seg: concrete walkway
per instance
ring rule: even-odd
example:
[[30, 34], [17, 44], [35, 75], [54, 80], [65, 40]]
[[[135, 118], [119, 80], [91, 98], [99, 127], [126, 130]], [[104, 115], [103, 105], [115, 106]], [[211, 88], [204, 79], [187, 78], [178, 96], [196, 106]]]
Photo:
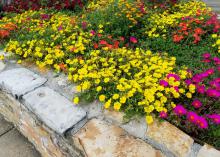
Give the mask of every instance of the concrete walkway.
[[0, 157], [40, 157], [39, 153], [35, 150], [33, 146], [28, 142], [26, 138], [21, 135], [11, 124], [5, 121], [1, 115], [0, 116]]
[[208, 6], [213, 8], [213, 10], [219, 13], [220, 13], [220, 0], [203, 0]]

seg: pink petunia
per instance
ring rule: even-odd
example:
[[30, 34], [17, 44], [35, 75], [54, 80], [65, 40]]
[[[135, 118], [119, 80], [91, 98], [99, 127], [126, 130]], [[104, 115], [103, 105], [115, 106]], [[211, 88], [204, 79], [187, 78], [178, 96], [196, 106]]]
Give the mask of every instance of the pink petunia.
[[199, 117], [195, 112], [190, 111], [190, 112], [187, 113], [187, 120], [188, 120], [192, 123], [196, 123], [198, 121]]
[[214, 61], [216, 65], [220, 65], [220, 58], [216, 57], [213, 57], [213, 61]]
[[219, 125], [220, 123], [220, 115], [218, 114], [214, 114], [206, 116], [211, 119], [212, 119], [212, 120], [214, 123]]
[[207, 89], [206, 93], [209, 97], [218, 98], [220, 97], [220, 92], [214, 89], [208, 88], [210, 89]]
[[172, 77], [175, 78], [175, 81], [179, 81], [180, 80], [180, 76], [179, 75], [170, 73], [170, 74], [167, 75], [167, 77], [168, 79]]
[[205, 53], [202, 55], [204, 59], [207, 59], [211, 57], [211, 54], [209, 53]]
[[186, 114], [187, 112], [187, 111], [182, 105], [178, 104], [173, 110], [176, 115], [181, 116]]
[[192, 103], [192, 105], [196, 108], [200, 108], [202, 105], [201, 101], [200, 101], [197, 99], [195, 99]]
[[160, 80], [160, 82], [159, 82], [161, 86], [167, 87], [168, 85], [169, 87], [169, 83], [168, 82], [164, 80]]
[[197, 123], [198, 126], [202, 129], [207, 129], [208, 128], [208, 124], [207, 120], [203, 117], [199, 117], [196, 123]]
[[198, 93], [203, 94], [206, 92], [205, 85], [197, 85], [196, 88]]
[[131, 36], [130, 38], [130, 42], [133, 43], [137, 43], [138, 41], [135, 37]]
[[167, 116], [167, 112], [163, 111], [161, 111], [160, 114], [160, 118], [164, 118], [162, 119], [167, 118], [168, 114]]

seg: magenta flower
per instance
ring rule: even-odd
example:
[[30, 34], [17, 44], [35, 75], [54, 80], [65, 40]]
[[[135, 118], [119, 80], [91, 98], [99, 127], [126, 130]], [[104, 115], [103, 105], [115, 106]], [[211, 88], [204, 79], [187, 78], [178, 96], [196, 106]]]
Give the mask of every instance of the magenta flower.
[[219, 125], [220, 123], [220, 115], [218, 114], [211, 114], [213, 115], [208, 115], [208, 118], [212, 119], [212, 120], [214, 123]]
[[206, 94], [210, 97], [219, 98], [220, 96], [220, 92], [214, 89], [209, 88], [208, 90], [207, 88]]
[[95, 35], [97, 33], [93, 30], [92, 30], [89, 32], [93, 35]]
[[160, 80], [160, 82], [159, 82], [161, 86], [167, 87], [168, 85], [169, 87], [169, 83], [168, 82], [164, 80]]
[[195, 112], [190, 111], [190, 112], [187, 113], [187, 120], [188, 120], [192, 123], [196, 123], [198, 121], [199, 117]]
[[205, 74], [206, 72], [209, 76], [210, 75], [214, 74], [215, 70], [213, 68], [206, 70]]
[[87, 25], [87, 22], [83, 21], [82, 24], [82, 28], [85, 29], [86, 29]]
[[138, 41], [135, 37], [131, 36], [130, 38], [130, 42], [135, 43], [139, 42]]
[[202, 105], [201, 101], [200, 101], [197, 99], [195, 99], [192, 103], [192, 105], [196, 108], [200, 108]]
[[167, 112], [163, 111], [161, 111], [160, 114], [160, 118], [164, 118], [162, 119], [167, 118], [168, 114], [167, 116]]
[[202, 129], [207, 129], [208, 128], [208, 124], [207, 120], [203, 117], [199, 117], [196, 123], [197, 123], [198, 126]]
[[213, 57], [213, 61], [214, 61], [216, 65], [220, 65], [220, 58], [216, 57]]
[[185, 83], [189, 86], [191, 83], [192, 85], [192, 80], [188, 79], [184, 81], [186, 82]]
[[204, 94], [206, 89], [205, 90], [205, 85], [197, 85], [196, 88], [198, 93], [203, 94]]
[[179, 92], [179, 90], [178, 86], [174, 86], [173, 88], [174, 88], [176, 92]]
[[170, 73], [170, 74], [167, 75], [168, 80], [170, 77], [176, 78], [175, 79], [175, 81], [179, 81], [180, 79], [179, 75]]
[[220, 65], [218, 68], [217, 66], [217, 69], [220, 73]]
[[173, 110], [176, 115], [181, 116], [186, 114], [187, 112], [187, 111], [182, 105], [178, 104]]
[[211, 57], [210, 53], [205, 53], [202, 55], [204, 59], [207, 59]]
[[61, 24], [58, 28], [58, 31], [61, 31], [63, 28]]

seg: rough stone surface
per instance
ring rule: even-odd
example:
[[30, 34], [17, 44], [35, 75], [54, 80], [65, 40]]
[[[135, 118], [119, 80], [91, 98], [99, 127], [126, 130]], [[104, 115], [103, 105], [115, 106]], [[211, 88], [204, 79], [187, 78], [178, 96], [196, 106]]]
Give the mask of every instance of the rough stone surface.
[[220, 151], [217, 150], [211, 146], [210, 146], [206, 144], [200, 149], [200, 150], [197, 157], [220, 157]]
[[4, 134], [13, 128], [13, 125], [5, 121], [3, 117], [0, 115], [0, 136]]
[[97, 119], [92, 119], [76, 134], [72, 137], [76, 144], [78, 142], [81, 148], [84, 152], [87, 157], [147, 157], [163, 157], [163, 155], [160, 151], [156, 150], [149, 145], [143, 141], [135, 138], [128, 135], [127, 134], [122, 128], [109, 124]]
[[190, 153], [189, 157], [197, 157], [197, 155], [202, 146], [200, 144], [194, 143], [191, 149], [191, 153]]
[[0, 105], [0, 112], [8, 121], [12, 122], [25, 137], [27, 137], [30, 142], [35, 146], [37, 150], [41, 153], [42, 157], [80, 157], [80, 153], [79, 151], [70, 149], [69, 146], [62, 137], [58, 136], [51, 130], [45, 126], [39, 121], [37, 117], [30, 112], [21, 104], [12, 97], [11, 96], [0, 91]]
[[57, 132], [57, 133], [62, 134], [66, 131], [74, 126], [77, 130], [77, 125], [84, 125], [80, 123], [82, 122], [85, 123], [86, 116], [86, 112], [82, 109], [79, 107], [75, 105], [63, 96], [62, 96], [53, 90], [47, 87], [40, 87], [24, 96], [23, 101], [27, 108], [28, 108], [33, 112], [48, 126]]
[[154, 123], [148, 126], [148, 129], [146, 133], [147, 137], [156, 142], [163, 145], [171, 151], [175, 156], [180, 157], [185, 157], [189, 155], [193, 144], [193, 139], [174, 126], [167, 122], [161, 122], [155, 121]]
[[4, 70], [5, 66], [5, 65], [1, 60], [0, 62], [0, 72]]
[[128, 122], [124, 122], [123, 118], [124, 114], [125, 113], [119, 112], [108, 110], [104, 110], [104, 115], [106, 120], [116, 124], [118, 125], [125, 130], [130, 134], [134, 136], [139, 138], [144, 139], [146, 138], [146, 134], [147, 126], [145, 119], [143, 118], [139, 120], [131, 120]]
[[0, 88], [1, 88], [12, 94], [12, 95], [16, 97], [20, 97], [28, 92], [29, 92], [45, 83], [46, 81], [46, 79], [41, 77], [38, 75], [24, 68], [18, 68], [14, 69], [1, 72], [0, 75]]
[[12, 130], [0, 137], [0, 156], [3, 157], [40, 157], [40, 155], [28, 141], [16, 130], [14, 129]]

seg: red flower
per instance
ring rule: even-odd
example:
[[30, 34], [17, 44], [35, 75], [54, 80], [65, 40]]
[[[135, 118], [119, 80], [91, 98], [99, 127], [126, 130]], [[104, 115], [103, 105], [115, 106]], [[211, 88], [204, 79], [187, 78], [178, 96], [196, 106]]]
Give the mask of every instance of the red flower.
[[100, 40], [99, 44], [103, 45], [107, 45], [108, 43], [104, 40]]
[[177, 43], [179, 43], [184, 37], [181, 35], [174, 35], [173, 37], [173, 41]]
[[94, 49], [97, 49], [99, 47], [97, 43], [94, 43]]
[[130, 37], [130, 42], [133, 43], [137, 43], [138, 41], [135, 37], [131, 36], [133, 37]]

